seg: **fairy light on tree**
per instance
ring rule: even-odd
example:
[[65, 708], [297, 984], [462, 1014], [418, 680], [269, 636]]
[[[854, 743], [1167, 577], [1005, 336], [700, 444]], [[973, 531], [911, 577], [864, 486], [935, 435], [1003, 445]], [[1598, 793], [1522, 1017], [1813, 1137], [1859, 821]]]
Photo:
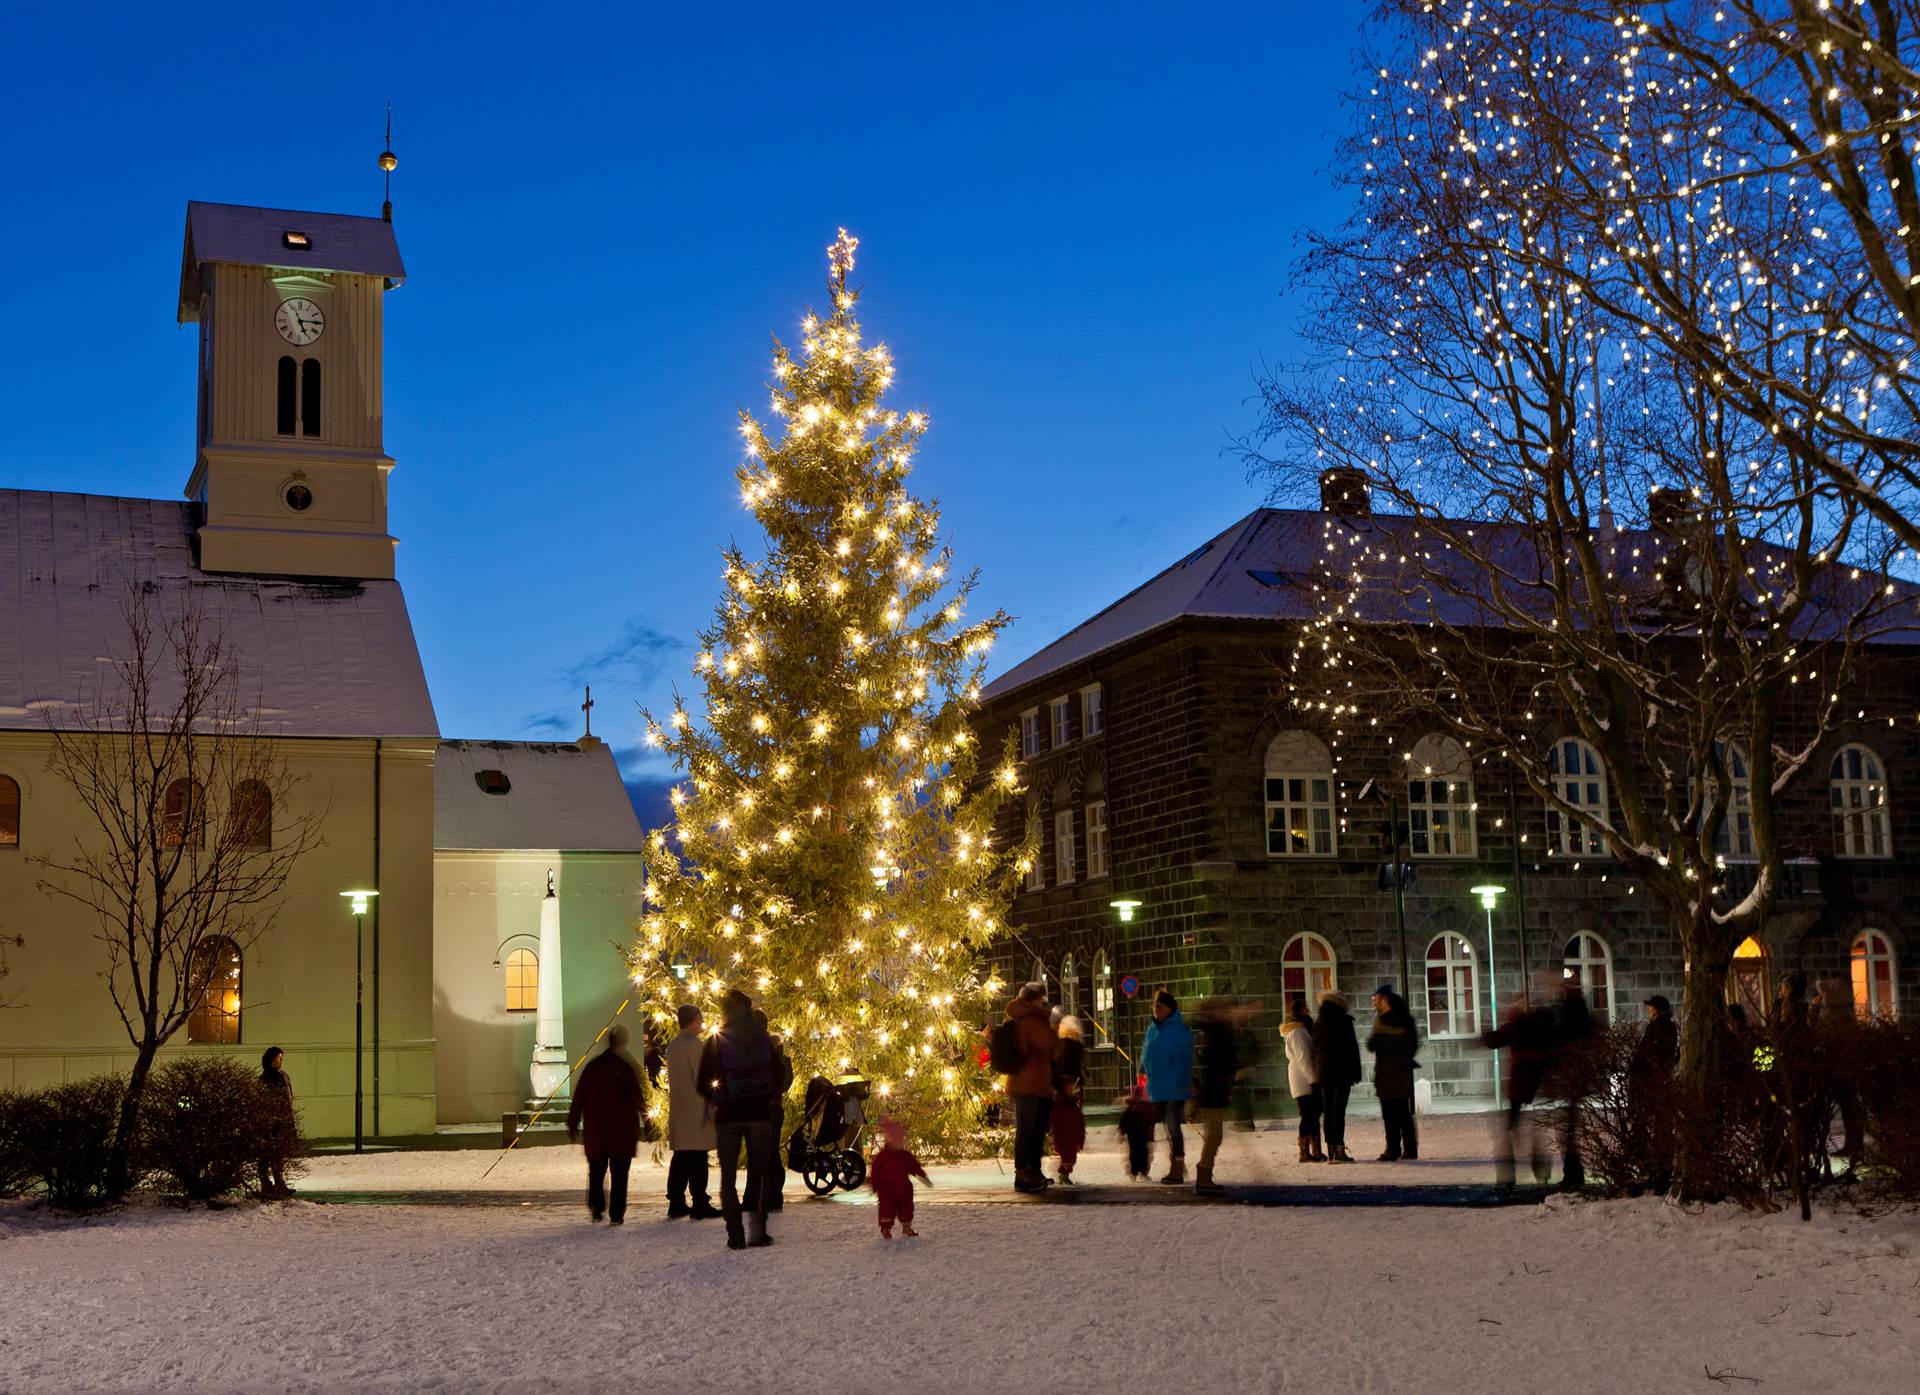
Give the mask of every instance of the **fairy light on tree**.
[[1018, 861], [1031, 850], [995, 847], [991, 829], [999, 801], [1020, 790], [1012, 733], [1001, 753], [982, 753], [970, 723], [989, 647], [1009, 617], [965, 618], [977, 574], [955, 574], [935, 506], [907, 491], [907, 478], [927, 417], [882, 405], [895, 370], [886, 345], [863, 343], [852, 276], [858, 242], [843, 229], [828, 250], [831, 313], [805, 317], [797, 355], [776, 341], [767, 422], [743, 410], [739, 495], [766, 535], [763, 555], [723, 551], [725, 591], [693, 663], [706, 700], [698, 720], [679, 697], [664, 720], [647, 713], [647, 740], [670, 755], [686, 779], [672, 790], [674, 825], [649, 838], [645, 908], [630, 958], [645, 1009], [664, 1026], [679, 1001], [696, 1001], [716, 1023], [719, 996], [732, 986], [751, 993], [785, 1041], [799, 1080], [857, 1073], [935, 1149], [956, 1147], [974, 1131], [992, 1084], [969, 1049], [999, 987], [982, 967], [982, 949], [1001, 933]]

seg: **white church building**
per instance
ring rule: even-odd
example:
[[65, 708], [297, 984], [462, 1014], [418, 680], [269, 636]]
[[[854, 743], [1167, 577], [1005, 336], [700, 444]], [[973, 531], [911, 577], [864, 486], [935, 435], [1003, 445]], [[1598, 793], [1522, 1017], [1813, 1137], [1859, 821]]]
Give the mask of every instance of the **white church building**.
[[[86, 712], [111, 661], [125, 649], [127, 588], [195, 607], [236, 655], [256, 725], [302, 783], [282, 796], [324, 811], [322, 845], [299, 860], [274, 923], [208, 982], [203, 1001], [163, 1054], [222, 1051], [254, 1062], [267, 1045], [284, 1047], [309, 1137], [351, 1134], [355, 1091], [356, 925], [339, 893], [370, 888], [361, 1083], [369, 1135], [423, 1135], [439, 1124], [496, 1119], [527, 1100], [543, 978], [577, 1056], [624, 999], [623, 945], [640, 904], [642, 832], [609, 749], [590, 734], [571, 744], [442, 740], [396, 569], [386, 503], [394, 461], [383, 452], [382, 331], [385, 296], [406, 277], [391, 223], [380, 218], [190, 203], [177, 315], [199, 327], [198, 424], [185, 501], [0, 489], [0, 936], [25, 938], [8, 952], [10, 1009], [0, 1012], [0, 1088], [37, 1086], [130, 1067], [133, 1050], [102, 980], [106, 954], [77, 905], [44, 891], [42, 857], [67, 854], [94, 827], [71, 790], [49, 769], [53, 725]], [[559, 955], [540, 940], [549, 875], [559, 916]]]

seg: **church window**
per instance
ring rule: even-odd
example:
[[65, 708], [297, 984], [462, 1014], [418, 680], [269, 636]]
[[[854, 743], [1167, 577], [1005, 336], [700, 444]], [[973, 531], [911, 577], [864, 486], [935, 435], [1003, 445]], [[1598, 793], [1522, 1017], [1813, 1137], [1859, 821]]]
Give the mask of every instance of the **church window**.
[[276, 431], [281, 435], [294, 435], [296, 427], [297, 401], [297, 366], [292, 356], [282, 356], [278, 361]]
[[166, 788], [163, 799], [162, 841], [165, 846], [199, 845], [203, 837], [204, 796], [198, 786], [184, 777], [173, 780]]
[[1103, 948], [1095, 954], [1092, 969], [1093, 1012], [1096, 1040], [1094, 1044], [1097, 1049], [1111, 1049], [1113, 1044], [1113, 1032], [1115, 1016], [1115, 988], [1110, 957]]
[[1266, 754], [1264, 781], [1267, 849], [1270, 856], [1330, 856], [1334, 855], [1333, 786], [1332, 761], [1325, 746], [1305, 731], [1288, 731], [1274, 738]]
[[1890, 856], [1887, 804], [1887, 784], [1883, 767], [1877, 755], [1864, 745], [1849, 744], [1836, 753], [1830, 767], [1830, 800], [1834, 822], [1836, 855], [1848, 858], [1882, 858]]
[[1304, 932], [1291, 937], [1283, 951], [1282, 967], [1284, 1006], [1290, 1006], [1296, 998], [1306, 1000], [1310, 1008], [1318, 1003], [1320, 993], [1336, 989], [1337, 959], [1329, 942], [1317, 934]]
[[[1556, 742], [1548, 758], [1552, 789], [1565, 804], [1603, 825], [1607, 821], [1608, 791], [1604, 766], [1595, 749], [1579, 737], [1567, 737]], [[1597, 828], [1556, 807], [1549, 807], [1550, 845], [1561, 853], [1577, 856], [1598, 856], [1604, 852], [1605, 842]]]
[[1463, 746], [1447, 736], [1435, 735], [1422, 738], [1414, 747], [1408, 759], [1409, 843], [1415, 857], [1472, 857], [1475, 849], [1474, 796], [1470, 761]]
[[309, 437], [318, 437], [321, 433], [321, 363], [315, 359], [308, 359], [301, 365], [301, 411], [302, 435]]
[[1109, 867], [1109, 831], [1107, 819], [1107, 806], [1105, 800], [1089, 801], [1085, 809], [1087, 845], [1087, 874], [1089, 878], [1107, 876]]
[[537, 1010], [539, 967], [538, 957], [533, 950], [522, 947], [511, 950], [505, 958], [505, 1009], [510, 1012], [531, 1012]]
[[1587, 996], [1591, 1012], [1602, 1022], [1611, 1022], [1613, 1015], [1613, 980], [1611, 954], [1605, 942], [1590, 931], [1580, 931], [1570, 938], [1564, 947], [1562, 973], [1564, 983], [1578, 986]]
[[192, 1006], [187, 1024], [189, 1043], [236, 1044], [241, 1041], [241, 1007], [242, 961], [239, 947], [230, 938], [215, 936], [203, 940], [195, 949], [191, 959], [189, 984]]
[[1850, 959], [1853, 1006], [1860, 1019], [1891, 1018], [1895, 1015], [1895, 962], [1893, 949], [1887, 937], [1880, 931], [1869, 929], [1857, 936], [1852, 945]]
[[1458, 934], [1442, 934], [1431, 941], [1426, 952], [1428, 1035], [1435, 1038], [1477, 1036], [1480, 1030], [1477, 966], [1471, 946]]
[[1079, 1012], [1079, 986], [1077, 964], [1074, 956], [1070, 953], [1064, 956], [1061, 967], [1060, 988], [1060, 1002], [1065, 1014], [1077, 1016]]
[[233, 840], [240, 846], [252, 848], [267, 848], [272, 846], [273, 808], [271, 789], [264, 782], [254, 779], [239, 781], [235, 788], [232, 803]]
[[476, 784], [485, 794], [503, 796], [511, 791], [511, 782], [505, 772], [497, 769], [485, 769], [475, 773]]
[[21, 791], [18, 782], [9, 776], [0, 773], [0, 847], [18, 847], [20, 842], [21, 808]]

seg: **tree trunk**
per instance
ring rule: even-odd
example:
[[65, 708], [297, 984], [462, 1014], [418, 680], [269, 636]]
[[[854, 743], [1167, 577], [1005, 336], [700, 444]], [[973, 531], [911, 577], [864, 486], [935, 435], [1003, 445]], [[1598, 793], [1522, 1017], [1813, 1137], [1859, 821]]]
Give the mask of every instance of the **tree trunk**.
[[1704, 953], [1695, 950], [1689, 957], [1684, 983], [1683, 1009], [1676, 1093], [1680, 1111], [1676, 1133], [1678, 1148], [1675, 1175], [1682, 1201], [1718, 1201], [1719, 1182], [1716, 1161], [1719, 1137], [1729, 1106], [1727, 1076], [1727, 1034], [1724, 1005], [1726, 985], [1732, 962], [1730, 950], [1720, 949]]
[[131, 1187], [130, 1165], [140, 1105], [159, 1044], [150, 1037], [139, 1045], [135, 1063], [122, 1100], [116, 1132], [109, 1159], [108, 1180], [108, 1199], [116, 1200], [124, 1196]]

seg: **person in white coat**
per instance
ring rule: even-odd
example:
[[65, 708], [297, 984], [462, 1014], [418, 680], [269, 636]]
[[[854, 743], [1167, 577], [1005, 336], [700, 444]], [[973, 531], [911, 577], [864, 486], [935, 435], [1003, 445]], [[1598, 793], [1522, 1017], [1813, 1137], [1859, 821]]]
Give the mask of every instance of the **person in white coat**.
[[678, 1010], [679, 1031], [665, 1050], [669, 1088], [669, 1143], [672, 1151], [667, 1177], [668, 1217], [702, 1219], [719, 1215], [708, 1193], [709, 1155], [717, 1143], [709, 1105], [697, 1088], [697, 1073], [704, 1046], [702, 1012], [694, 1004], [682, 1004]]
[[1305, 998], [1295, 997], [1289, 1007], [1287, 1015], [1281, 1026], [1287, 1061], [1289, 1089], [1299, 1113], [1299, 1162], [1325, 1161], [1320, 1131], [1321, 1101], [1313, 1059], [1312, 1022]]

